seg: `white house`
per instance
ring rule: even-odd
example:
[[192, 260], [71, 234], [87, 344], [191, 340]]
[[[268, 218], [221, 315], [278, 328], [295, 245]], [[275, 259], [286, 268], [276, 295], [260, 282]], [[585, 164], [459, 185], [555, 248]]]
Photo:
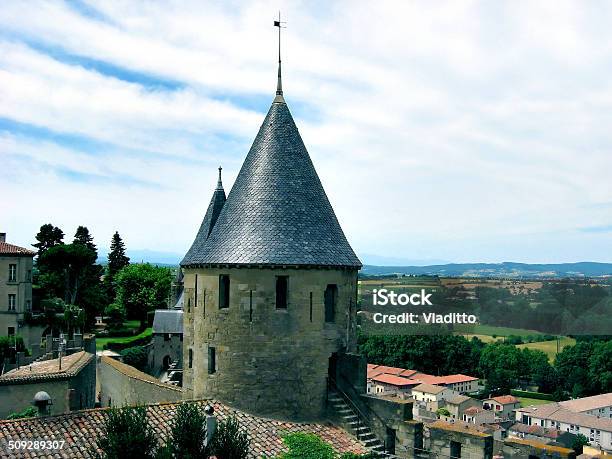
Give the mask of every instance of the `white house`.
[[412, 388], [412, 396], [416, 401], [423, 402], [439, 402], [447, 399], [453, 396], [458, 395], [458, 393], [447, 387], [439, 386], [428, 384], [420, 384]]
[[543, 405], [521, 408], [516, 411], [516, 420], [528, 425], [537, 425], [543, 427], [553, 428], [575, 434], [583, 434], [588, 440], [591, 445], [599, 447], [607, 452], [612, 452], [612, 419], [592, 415], [568, 410], [558, 403], [552, 403]]
[[560, 402], [559, 405], [568, 410], [601, 417], [612, 419], [612, 393], [609, 393]]
[[503, 420], [507, 420], [516, 418], [514, 412], [521, 407], [520, 401], [515, 397], [511, 395], [504, 395], [502, 396], [493, 397], [483, 400], [482, 407], [487, 410], [491, 410], [497, 417]]

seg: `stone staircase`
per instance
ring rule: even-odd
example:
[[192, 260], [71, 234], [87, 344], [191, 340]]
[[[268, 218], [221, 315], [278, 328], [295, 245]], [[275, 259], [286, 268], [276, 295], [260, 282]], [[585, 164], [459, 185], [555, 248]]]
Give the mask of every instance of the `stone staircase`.
[[330, 390], [328, 398], [328, 403], [338, 416], [346, 429], [351, 433], [369, 450], [379, 454], [381, 458], [388, 458], [395, 457], [384, 452], [384, 446], [380, 440], [375, 436], [370, 427], [360, 420], [358, 414], [344, 399], [336, 390]]

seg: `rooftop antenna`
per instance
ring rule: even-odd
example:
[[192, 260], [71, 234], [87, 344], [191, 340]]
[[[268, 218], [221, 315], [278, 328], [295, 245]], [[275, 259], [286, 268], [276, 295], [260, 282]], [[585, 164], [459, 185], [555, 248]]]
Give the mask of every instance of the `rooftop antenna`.
[[287, 27], [283, 25], [286, 24], [286, 21], [281, 21], [281, 14], [279, 10], [278, 20], [274, 20], [274, 26], [278, 28], [278, 74], [276, 96], [274, 102], [284, 102], [282, 86], [281, 71], [281, 29]]

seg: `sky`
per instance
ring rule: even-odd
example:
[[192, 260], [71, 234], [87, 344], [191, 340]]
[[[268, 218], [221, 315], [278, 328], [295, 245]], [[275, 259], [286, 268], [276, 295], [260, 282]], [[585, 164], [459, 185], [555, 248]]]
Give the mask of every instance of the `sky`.
[[284, 94], [332, 205], [353, 248], [364, 262], [539, 262], [612, 261], [612, 11], [611, 2], [523, 1], [382, 2], [356, 1], [311, 2], [275, 1], [223, 2], [181, 1], [7, 1], [0, 8], [0, 227], [9, 242], [28, 247], [42, 223], [58, 225], [71, 239], [78, 225], [88, 226], [100, 248], [108, 247], [113, 232], [119, 231], [128, 247], [184, 255], [195, 235], [216, 184], [217, 167], [222, 165], [225, 190], [229, 191], [273, 98], [276, 84], [277, 30], [272, 23], [280, 8], [287, 25], [282, 38]]

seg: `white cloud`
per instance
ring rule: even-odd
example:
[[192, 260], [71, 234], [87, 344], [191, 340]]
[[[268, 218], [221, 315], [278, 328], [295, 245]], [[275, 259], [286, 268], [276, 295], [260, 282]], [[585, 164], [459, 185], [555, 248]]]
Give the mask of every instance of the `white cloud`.
[[[345, 231], [358, 251], [407, 257], [464, 260], [566, 261], [603, 258], [612, 246], [604, 234], [576, 232], [579, 227], [611, 224], [607, 209], [589, 205], [612, 201], [608, 172], [612, 166], [611, 143], [612, 85], [607, 78], [612, 68], [611, 6], [572, 2], [459, 2], [339, 2], [314, 6], [300, 1], [281, 4], [289, 27], [284, 34], [284, 82], [287, 99]], [[3, 203], [3, 214], [10, 215], [9, 229], [26, 244], [45, 218], [71, 227], [84, 223], [102, 235], [124, 227], [132, 247], [182, 251], [189, 245], [213, 189], [217, 163], [226, 165], [229, 186], [264, 115], [250, 108], [247, 98], [273, 97], [276, 37], [270, 22], [279, 5], [267, 1], [230, 4], [191, 2], [89, 2], [104, 20], [83, 14], [68, 2], [9, 2], [0, 13], [0, 117], [58, 133], [67, 133], [102, 142], [93, 153], [88, 145], [40, 137], [35, 133], [11, 133], [0, 137], [0, 155], [12, 158], [8, 168], [32, 164], [30, 170], [11, 171], [29, 186], [17, 205]], [[121, 80], [63, 60], [62, 53], [80, 56], [151, 77], [180, 83], [177, 89], [154, 88]], [[61, 179], [62, 168], [99, 178], [88, 183]], [[10, 182], [1, 183], [0, 192], [9, 193]]]

